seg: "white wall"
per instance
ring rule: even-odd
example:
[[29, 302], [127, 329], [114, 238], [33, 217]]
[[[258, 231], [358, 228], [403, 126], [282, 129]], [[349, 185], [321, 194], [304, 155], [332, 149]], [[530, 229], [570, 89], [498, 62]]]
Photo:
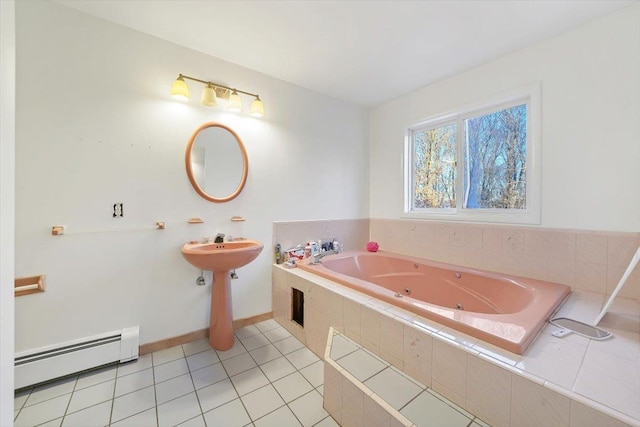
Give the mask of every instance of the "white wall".
[[14, 198], [15, 144], [15, 6], [14, 0], [0, 1], [0, 94], [0, 160], [0, 322], [0, 426], [9, 426], [13, 424], [14, 405], [13, 398], [14, 372], [14, 301], [13, 292], [14, 270], [14, 214], [15, 202]]
[[619, 231], [640, 231], [640, 32], [640, 2], [616, 13], [535, 45], [432, 85], [373, 109], [370, 116], [371, 156], [371, 218], [399, 218], [403, 208], [403, 173], [402, 169], [403, 135], [406, 126], [445, 112], [479, 102], [488, 97], [538, 81], [542, 83], [542, 226], [549, 227]]
[[[208, 327], [210, 286], [198, 287], [194, 284], [199, 271], [183, 260], [178, 250], [184, 242], [220, 232], [259, 239], [267, 244], [257, 261], [237, 271], [240, 278], [232, 282], [235, 319], [271, 311], [272, 221], [323, 218], [356, 218], [368, 216], [368, 115], [364, 109], [313, 93], [278, 80], [49, 2], [31, 1], [17, 3], [16, 218], [16, 276], [47, 274], [47, 292], [16, 299], [16, 352], [132, 325], [141, 325], [141, 342], [150, 342]], [[244, 141], [250, 159], [247, 186], [238, 198], [226, 204], [212, 204], [200, 198], [191, 187], [184, 171], [184, 149], [193, 130], [210, 119], [231, 126]], [[186, 104], [174, 102], [167, 93], [178, 72], [259, 93], [267, 111], [264, 119], [228, 114], [221, 109], [208, 109], [197, 104], [202, 86], [190, 85], [192, 101]], [[168, 222], [166, 230], [70, 234], [74, 230], [112, 229], [154, 224], [157, 219]], [[112, 219], [110, 209], [115, 202], [124, 202], [124, 219]], [[57, 237], [49, 235], [53, 225], [66, 225], [67, 234]], [[187, 225], [188, 217], [203, 217], [204, 225]], [[245, 223], [231, 223], [233, 214], [247, 218]]]

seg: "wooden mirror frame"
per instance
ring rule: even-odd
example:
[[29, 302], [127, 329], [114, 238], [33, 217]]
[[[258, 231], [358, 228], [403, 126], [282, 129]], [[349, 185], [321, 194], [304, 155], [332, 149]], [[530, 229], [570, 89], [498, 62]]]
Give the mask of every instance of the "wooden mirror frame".
[[[242, 141], [236, 132], [227, 126], [216, 122], [207, 122], [195, 130], [191, 136], [186, 147], [185, 160], [186, 171], [190, 182], [194, 189], [200, 196], [209, 201], [216, 203], [221, 203], [230, 201], [237, 197], [241, 192], [245, 185], [248, 172], [248, 159], [246, 150]], [[211, 127], [216, 127], [221, 128], [231, 133], [234, 137], [240, 150], [243, 162], [243, 167], [242, 176], [238, 186], [230, 195], [222, 197], [214, 197], [205, 192], [200, 186], [194, 176], [191, 162], [192, 158], [192, 149], [197, 137], [201, 131]]]

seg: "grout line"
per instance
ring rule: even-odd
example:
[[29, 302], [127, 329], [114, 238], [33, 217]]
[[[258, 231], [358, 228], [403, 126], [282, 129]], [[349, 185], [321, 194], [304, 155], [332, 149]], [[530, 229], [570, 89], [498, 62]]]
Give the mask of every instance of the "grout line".
[[443, 403], [449, 406], [450, 408], [466, 417], [468, 416], [459, 410], [462, 410], [473, 416], [472, 420], [478, 417], [477, 416], [466, 410], [452, 401], [443, 396], [439, 393], [434, 390], [427, 387], [424, 392], [429, 394], [439, 400]]
[[[415, 396], [411, 399], [404, 405], [397, 409], [395, 410], [400, 413], [401, 410], [405, 408], [412, 402], [418, 398], [418, 397], [424, 393], [426, 393], [426, 389], [423, 389]], [[381, 395], [380, 398], [382, 399]]]
[[[283, 407], [288, 406], [286, 402], [284, 404], [261, 416], [254, 420], [251, 417], [247, 410], [247, 414], [248, 414], [250, 419], [251, 419], [250, 423], [253, 423], [282, 408]], [[245, 396], [263, 388], [265, 388], [270, 385], [275, 389], [275, 387], [273, 387], [272, 382], [268, 384], [264, 385], [246, 394]], [[276, 389], [276, 393], [278, 393], [277, 391]], [[282, 399], [283, 401], [284, 403], [284, 399]]]
[[[155, 382], [151, 385], [149, 385], [135, 389], [117, 396], [115, 395], [116, 391], [116, 385], [114, 385], [114, 399], [123, 397], [141, 390], [144, 389], [148, 388], [155, 384]], [[119, 378], [124, 378], [130, 375], [141, 373], [145, 371], [154, 368], [147, 368], [140, 371], [135, 372], [131, 374], [125, 375]], [[153, 375], [154, 374], [152, 370], [152, 377]], [[116, 377], [117, 381], [118, 377]]]
[[594, 341], [590, 339], [583, 353], [579, 363], [577, 372], [572, 384], [570, 391], [575, 392], [574, 389], [575, 390], [579, 377], [583, 370], [584, 361], [585, 361], [587, 353], [588, 353], [591, 346]]
[[[200, 400], [200, 396], [198, 395], [194, 380], [193, 379], [192, 372], [190, 367], [188, 363], [186, 353], [185, 354], [185, 361], [187, 364], [188, 371], [191, 381], [193, 388], [193, 392], [194, 392], [200, 409], [200, 413], [199, 415], [202, 419], [205, 425], [205, 427], [207, 426], [206, 420], [204, 416], [204, 412]], [[219, 357], [216, 352], [216, 356], [219, 361]], [[198, 354], [203, 352], [197, 352], [199, 353], [194, 353], [194, 354]], [[183, 354], [184, 352], [184, 347], [180, 346], [183, 348]], [[222, 366], [223, 366], [221, 362], [219, 362]], [[209, 366], [213, 366], [211, 365], [206, 365]]]
[[[217, 353], [217, 349], [216, 351], [216, 355], [217, 354], [220, 361], [221, 366], [225, 372], [225, 373], [238, 397], [237, 398], [240, 402], [242, 406], [250, 420], [250, 424], [253, 423], [253, 420], [251, 420], [251, 417], [243, 401], [242, 401], [241, 397], [232, 380], [231, 381], [231, 376], [229, 376], [229, 374], [226, 368], [222, 362], [222, 360]], [[249, 356], [252, 360], [254, 360], [253, 359], [242, 342], [238, 339], [237, 340], [237, 342], [243, 347], [245, 351]], [[230, 358], [228, 359], [224, 359], [227, 360], [232, 359]], [[236, 339], [235, 335], [234, 333], [234, 336]], [[247, 371], [242, 371], [245, 372]]]
[[[68, 393], [64, 393], [57, 396], [52, 397], [28, 406], [26, 406], [26, 400], [24, 406], [23, 404], [23, 409], [27, 407], [32, 407], [43, 403], [48, 401], [62, 397], [66, 395], [70, 395], [69, 400], [62, 415], [52, 419], [43, 422], [42, 424], [55, 420], [59, 418], [62, 420], [66, 414], [73, 394], [73, 390]], [[76, 377], [73, 388], [74, 390], [77, 382], [77, 375]], [[39, 387], [34, 387], [29, 394], [31, 397], [32, 391]], [[47, 384], [55, 384], [56, 380], [55, 380]]]
[[[294, 402], [315, 391], [317, 392], [317, 390], [313, 389], [312, 390], [300, 396], [288, 403], [286, 403], [286, 405], [293, 414], [295, 418], [299, 421], [302, 426], [304, 426], [304, 423], [299, 419], [297, 415], [289, 405], [290, 403]], [[319, 421], [318, 422], [318, 423], [325, 419], [326, 417]], [[325, 409], [323, 408], [322, 408], [323, 410]]]
[[69, 400], [66, 405], [65, 410], [62, 416], [61, 425], [64, 420], [65, 417], [67, 416], [71, 401], [73, 399], [73, 395], [75, 391], [77, 384], [79, 376], [76, 375], [72, 391], [70, 394]]
[[[93, 404], [86, 407], [70, 413], [65, 414], [63, 417], [59, 417], [57, 418], [65, 418], [65, 420], [67, 416], [76, 414], [85, 410], [91, 408], [101, 405], [108, 402], [112, 402], [112, 400], [104, 400], [104, 401]], [[49, 421], [42, 423], [45, 424]]]
[[[152, 383], [154, 394], [156, 421], [156, 427], [159, 427], [159, 416], [157, 395], [156, 384], [155, 369], [156, 365], [154, 360], [153, 353], [151, 353], [151, 365], [152, 375], [153, 385]], [[182, 358], [186, 362], [186, 357], [182, 345], [178, 345], [180, 346], [180, 351], [182, 354], [181, 358], [178, 358], [173, 360], [167, 361], [163, 363], [158, 364], [157, 366], [161, 366], [173, 362], [178, 361]], [[171, 400], [174, 400], [185, 395], [176, 398]], [[139, 389], [135, 391], [142, 390], [143, 389]], [[146, 412], [145, 410], [141, 412]], [[171, 348], [178, 347], [176, 346]], [[188, 363], [187, 366], [188, 369]]]
[[[250, 357], [254, 360], [254, 361], [257, 365], [257, 366], [265, 377], [266, 377], [269, 382], [269, 385], [271, 385], [278, 395], [282, 400], [284, 402], [284, 406], [286, 406], [289, 410], [291, 412], [301, 425], [305, 425], [301, 421], [296, 414], [289, 405], [290, 401], [288, 404], [286, 401], [273, 384], [273, 383], [262, 369], [262, 365], [257, 363], [257, 362], [249, 352]], [[276, 350], [281, 355], [280, 357], [284, 357], [285, 361], [286, 360], [294, 367], [295, 371], [289, 374], [275, 380], [275, 381], [279, 381], [279, 380], [287, 377], [288, 376], [292, 375], [297, 372], [299, 372], [299, 371], [289, 360], [284, 353], [283, 353], [275, 346], [273, 342], [272, 342], [265, 336], [269, 342], [273, 345]], [[263, 364], [269, 363], [270, 362], [279, 358], [278, 356], [277, 358], [271, 360], [264, 363]], [[309, 381], [300, 373], [307, 383]], [[298, 399], [303, 396], [304, 396], [304, 394], [301, 396], [297, 397], [294, 401]], [[315, 389], [311, 383], [312, 389], [311, 391], [315, 390]], [[274, 411], [279, 409], [282, 407], [280, 407], [269, 413], [274, 412]], [[264, 335], [264, 334], [261, 330], [260, 334]], [[287, 337], [283, 339], [286, 339], [290, 337]], [[254, 421], [258, 421], [256, 420], [252, 420], [252, 422]], [[264, 416], [268, 415], [269, 414], [265, 414]], [[277, 328], [272, 328], [275, 329]]]
[[152, 358], [152, 375], [153, 383], [154, 397], [155, 407], [156, 423], [156, 427], [159, 427], [159, 422], [158, 405], [156, 388], [155, 373], [155, 365], [153, 362], [153, 355]]
[[[27, 397], [26, 398], [20, 407], [16, 413], [14, 407], [14, 419], [13, 417], [14, 423], [18, 417], [22, 411], [22, 410], [25, 406], [33, 390], [33, 387], [32, 387], [28, 389], [30, 391], [27, 393]], [[15, 390], [14, 392], [14, 403], [15, 401]]]
[[[125, 417], [115, 422], [115, 423], [119, 423], [125, 420], [141, 414], [152, 410], [155, 409], [156, 411], [156, 423], [158, 423], [157, 416], [157, 404], [155, 407], [149, 408], [136, 412]], [[148, 386], [137, 390], [135, 391], [140, 391], [151, 387], [153, 386]], [[119, 398], [126, 395], [124, 395], [117, 397]], [[112, 403], [112, 411], [114, 405]], [[111, 425], [112, 423], [108, 424]], [[127, 393], [130, 394], [132, 393]]]
[[[70, 376], [63, 377], [46, 382], [41, 383], [35, 387], [34, 386], [32, 390], [29, 394], [29, 398], [33, 394], [38, 392], [37, 388], [38, 389], [45, 387], [43, 386], [53, 385], [58, 382], [60, 382], [64, 379], [71, 379], [73, 375], [68, 375]], [[53, 399], [55, 399], [65, 395], [74, 392], [62, 393], [58, 395], [45, 399], [39, 402], [27, 405], [28, 399], [24, 402], [22, 409], [23, 409], [37, 405]], [[75, 389], [75, 383], [74, 386]]]
[[189, 419], [183, 421], [175, 425], [174, 427], [178, 427], [199, 417], [201, 417], [203, 420], [205, 424], [205, 427], [206, 427], [206, 420], [204, 420], [204, 417], [202, 411], [201, 413]]
[[109, 420], [108, 425], [110, 426], [112, 422], [113, 412], [113, 408], [114, 410], [116, 396], [115, 396], [117, 384], [118, 384], [118, 372], [120, 368], [120, 365], [117, 365], [116, 369], [116, 373], [114, 381], [114, 385], [111, 402], [111, 409], [109, 415]]
[[[312, 426], [313, 427], [317, 426], [321, 423], [328, 418], [332, 418], [330, 414], [328, 416], [323, 418]], [[335, 423], [335, 420], [334, 421]]]

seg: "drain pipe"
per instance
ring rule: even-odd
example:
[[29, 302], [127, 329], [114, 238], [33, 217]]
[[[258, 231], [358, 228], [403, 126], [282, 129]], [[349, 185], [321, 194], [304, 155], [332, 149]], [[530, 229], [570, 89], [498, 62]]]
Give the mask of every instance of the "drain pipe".
[[198, 276], [196, 280], [196, 284], [199, 286], [204, 286], [206, 283], [203, 275], [203, 271], [201, 269], [201, 273], [200, 276]]

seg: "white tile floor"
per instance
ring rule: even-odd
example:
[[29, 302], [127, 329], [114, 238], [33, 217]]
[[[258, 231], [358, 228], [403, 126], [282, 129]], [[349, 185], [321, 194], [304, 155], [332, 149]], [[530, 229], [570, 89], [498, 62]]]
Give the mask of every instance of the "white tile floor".
[[272, 319], [236, 330], [236, 343], [232, 349], [222, 352], [211, 349], [207, 341], [203, 340], [144, 355], [136, 361], [83, 374], [17, 393], [15, 399], [15, 426], [107, 426], [158, 427], [169, 426], [194, 427], [203, 426], [308, 427], [315, 426], [328, 427], [337, 425], [322, 407], [323, 362]]
[[486, 423], [453, 403], [437, 393], [412, 379], [389, 364], [371, 353], [340, 333], [334, 332], [331, 347], [330, 357], [377, 395], [419, 427], [488, 427]]

